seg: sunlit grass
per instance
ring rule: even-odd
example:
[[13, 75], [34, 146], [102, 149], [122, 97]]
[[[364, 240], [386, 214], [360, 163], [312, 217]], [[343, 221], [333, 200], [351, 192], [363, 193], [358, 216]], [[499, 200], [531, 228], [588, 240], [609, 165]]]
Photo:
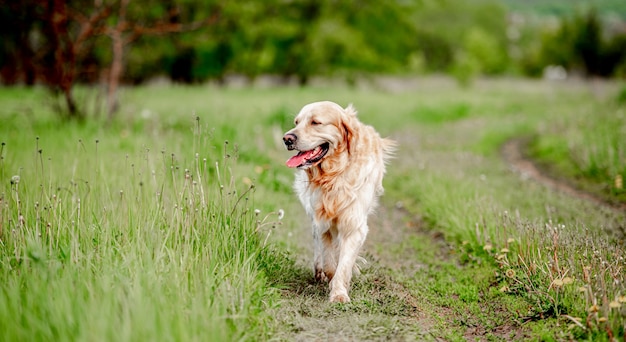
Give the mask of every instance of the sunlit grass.
[[[470, 90], [457, 88], [451, 80], [420, 80], [404, 90], [369, 84], [351, 88], [335, 85], [300, 88], [236, 88], [159, 86], [123, 89], [123, 109], [114, 123], [95, 117], [83, 124], [57, 122], [41, 89], [3, 89], [0, 93], [0, 139], [5, 143], [0, 154], [1, 201], [0, 212], [0, 279], [3, 283], [0, 304], [0, 340], [50, 339], [55, 340], [205, 340], [260, 339], [282, 329], [271, 315], [278, 295], [274, 288], [291, 288], [288, 298], [311, 314], [349, 319], [351, 312], [373, 314], [409, 308], [390, 290], [373, 283], [388, 276], [386, 269], [376, 269], [355, 279], [353, 304], [340, 309], [326, 305], [325, 286], [311, 287], [307, 279], [310, 270], [295, 264], [306, 242], [294, 238], [308, 235], [308, 221], [291, 189], [293, 172], [283, 165], [288, 155], [279, 140], [303, 104], [325, 99], [356, 106], [361, 120], [400, 142], [400, 151], [389, 167], [384, 203], [398, 203], [424, 220], [427, 229], [441, 232], [455, 253], [445, 265], [435, 265], [421, 276], [403, 275], [407, 292], [427, 302], [425, 308], [445, 304], [458, 315], [472, 314], [474, 324], [497, 326], [504, 317], [522, 323], [538, 336], [585, 338], [622, 334], [624, 285], [619, 237], [623, 216], [547, 190], [510, 172], [498, 154], [501, 143], [515, 136], [538, 136], [541, 142], [552, 138], [565, 151], [584, 151], [557, 155], [550, 161], [560, 163], [573, 155], [618, 169], [623, 157], [609, 158], [595, 133], [614, 143], [622, 110], [594, 95], [585, 85], [503, 80], [480, 81]], [[480, 311], [488, 299], [496, 310], [516, 312], [492, 317]], [[589, 103], [610, 125], [581, 112]], [[441, 335], [463, 337], [462, 324]], [[452, 276], [458, 264], [471, 270], [463, 277]], [[391, 308], [371, 300], [372, 292], [379, 301], [395, 300]], [[397, 321], [381, 319], [389, 333]], [[430, 262], [438, 258], [430, 249], [423, 258]], [[620, 156], [620, 140], [611, 155]]]
[[623, 181], [626, 176], [626, 113], [626, 106], [612, 98], [600, 104], [592, 103], [576, 108], [572, 108], [572, 113], [566, 119], [557, 117], [550, 120], [550, 124], [543, 128], [531, 148], [531, 154], [542, 162], [549, 171], [563, 175], [578, 182], [585, 190], [616, 203], [626, 203], [626, 188]]
[[[258, 338], [264, 334], [267, 317], [259, 313], [272, 305], [272, 291], [267, 287], [261, 270], [263, 243], [267, 230], [259, 226], [254, 210], [254, 184], [242, 184], [240, 175], [235, 175], [238, 155], [231, 142], [215, 142], [198, 121], [188, 120], [186, 132], [174, 134], [164, 133], [168, 141], [146, 139], [147, 131], [134, 132], [123, 129], [98, 130], [91, 126], [33, 127], [41, 136], [11, 134], [3, 147], [1, 168], [3, 177], [0, 213], [0, 255], [2, 288], [0, 306], [2, 340], [107, 340], [126, 341], [149, 340], [230, 340], [242, 338]], [[57, 128], [66, 132], [59, 135]]]
[[[496, 115], [490, 114], [497, 102], [490, 98], [481, 104], [478, 99], [483, 98], [480, 92], [474, 92], [476, 109], [471, 111], [466, 120], [453, 120], [438, 130], [429, 125], [406, 130], [400, 141], [404, 160], [391, 168], [387, 184], [387, 195], [403, 198], [404, 204], [420, 213], [431, 229], [442, 232], [459, 243], [461, 260], [469, 265], [485, 267], [485, 261], [496, 266], [495, 277], [490, 279], [501, 293], [526, 299], [528, 307], [518, 312], [517, 321], [527, 323], [554, 318], [553, 324], [568, 327], [551, 336], [569, 336], [579, 338], [586, 336], [622, 336], [625, 318], [619, 300], [626, 291], [622, 267], [624, 263], [621, 241], [625, 216], [545, 189], [535, 182], [520, 180], [501, 159], [499, 152], [501, 143], [512, 137], [538, 134], [543, 139], [544, 128], [554, 121], [567, 122], [578, 117], [576, 113], [581, 107], [591, 104], [612, 118], [619, 117], [619, 112], [611, 112], [612, 100], [594, 98], [584, 89], [564, 89], [558, 97], [544, 89], [545, 93], [510, 93], [503, 98], [509, 103]], [[571, 129], [572, 134], [615, 136], [620, 126], [610, 128], [606, 125], [603, 131]], [[467, 295], [467, 290], [450, 285], [448, 290], [460, 298]], [[616, 165], [616, 161], [594, 153], [592, 148], [587, 152], [607, 164]], [[579, 127], [596, 127], [595, 117], [587, 117], [588, 125], [581, 122]], [[553, 163], [561, 163], [566, 156], [546, 159]], [[550, 130], [547, 139], [563, 131]], [[485, 287], [478, 291], [487, 296]], [[442, 284], [437, 289], [445, 290]]]

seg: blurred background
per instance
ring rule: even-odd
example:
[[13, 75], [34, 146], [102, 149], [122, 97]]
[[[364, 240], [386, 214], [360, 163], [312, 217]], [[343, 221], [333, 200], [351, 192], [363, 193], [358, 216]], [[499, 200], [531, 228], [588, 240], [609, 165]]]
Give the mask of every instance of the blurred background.
[[221, 85], [233, 81], [254, 83], [261, 77], [277, 83], [307, 85], [315, 77], [339, 79], [352, 84], [358, 80], [382, 74], [406, 77], [436, 73], [452, 75], [461, 85], [469, 85], [477, 77], [499, 75], [561, 79], [572, 77], [626, 78], [626, 0], [402, 0], [388, 1], [366, 0], [269, 0], [265, 1], [137, 0], [2, 0], [0, 15], [2, 44], [0, 48], [0, 81], [5, 85], [45, 85], [65, 99], [65, 109], [71, 116], [80, 114], [71, 91], [76, 84], [102, 84], [107, 91], [107, 107], [111, 116], [117, 108], [116, 91], [121, 84], [134, 85], [156, 80], [183, 83], [213, 82]]

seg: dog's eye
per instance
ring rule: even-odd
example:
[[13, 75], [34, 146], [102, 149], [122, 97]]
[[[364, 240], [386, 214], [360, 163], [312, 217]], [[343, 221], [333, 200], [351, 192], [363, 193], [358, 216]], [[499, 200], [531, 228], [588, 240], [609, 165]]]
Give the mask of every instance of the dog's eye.
[[321, 123], [319, 121], [315, 120], [314, 119], [311, 123], [311, 125], [320, 125]]

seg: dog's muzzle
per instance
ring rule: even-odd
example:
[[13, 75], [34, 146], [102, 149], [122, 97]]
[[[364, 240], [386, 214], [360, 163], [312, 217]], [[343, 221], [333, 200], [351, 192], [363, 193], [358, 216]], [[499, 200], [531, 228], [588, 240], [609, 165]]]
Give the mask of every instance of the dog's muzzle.
[[293, 150], [295, 149], [295, 145], [297, 140], [297, 136], [295, 134], [291, 133], [288, 133], [284, 135], [283, 139], [284, 143], [288, 150]]

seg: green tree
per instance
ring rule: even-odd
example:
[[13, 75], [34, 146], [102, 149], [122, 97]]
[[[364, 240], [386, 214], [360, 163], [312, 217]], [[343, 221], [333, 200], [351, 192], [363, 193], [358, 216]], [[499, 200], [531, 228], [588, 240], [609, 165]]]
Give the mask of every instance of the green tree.
[[[73, 96], [73, 87], [87, 67], [94, 65], [100, 66], [104, 61], [98, 61], [98, 55], [93, 51], [100, 51], [105, 41], [97, 37], [109, 37], [109, 45], [107, 106], [110, 118], [117, 107], [116, 90], [125, 68], [125, 54], [131, 43], [144, 36], [159, 35], [187, 30], [210, 22], [212, 17], [208, 16], [199, 21], [186, 24], [186, 17], [194, 15], [195, 11], [185, 11], [187, 5], [195, 6], [195, 2], [190, 0], [173, 0], [163, 1], [147, 0], [137, 3], [126, 0], [93, 1], [81, 0], [28, 0], [14, 3], [0, 11], [3, 18], [12, 23], [11, 14], [19, 14], [25, 21], [19, 26], [25, 32], [3, 35], [9, 48], [13, 53], [13, 63], [18, 64], [16, 56], [27, 57], [28, 61], [22, 63], [26, 66], [35, 65], [32, 69], [37, 71], [37, 77], [43, 81], [53, 93], [63, 97], [65, 105], [59, 110], [65, 117], [83, 119], [85, 114], [79, 107]], [[39, 39], [23, 39], [27, 36], [33, 36]]]
[[596, 75], [601, 74], [602, 52], [603, 48], [602, 33], [602, 29], [601, 24], [595, 10], [591, 10], [586, 15], [575, 18], [575, 22], [576, 32], [573, 44], [573, 48], [575, 56], [579, 56], [582, 65], [587, 75]]
[[579, 70], [588, 76], [602, 76], [607, 77], [613, 75], [626, 58], [626, 34], [616, 34], [610, 35], [605, 32], [602, 21], [594, 9], [582, 14], [578, 14], [571, 18], [562, 19], [557, 29], [544, 32], [541, 42], [541, 54], [537, 63], [543, 66], [553, 64], [561, 65], [570, 70]]
[[[488, 65], [478, 66], [487, 68], [483, 71], [491, 73], [504, 71], [507, 67], [508, 59], [506, 54], [507, 40], [506, 34], [507, 24], [507, 14], [504, 8], [496, 1], [484, 0], [469, 1], [457, 0], [448, 0], [444, 1], [423, 1], [412, 14], [417, 33], [415, 39], [419, 50], [423, 52], [428, 67], [435, 71], [447, 71], [451, 68], [458, 69], [454, 64], [459, 62], [467, 64], [461, 69], [473, 69], [476, 63], [482, 64], [481, 58], [483, 54], [476, 45], [483, 45], [496, 55], [497, 63], [489, 57]], [[469, 57], [475, 62], [467, 63], [463, 62]], [[467, 51], [469, 47], [473, 51]]]

